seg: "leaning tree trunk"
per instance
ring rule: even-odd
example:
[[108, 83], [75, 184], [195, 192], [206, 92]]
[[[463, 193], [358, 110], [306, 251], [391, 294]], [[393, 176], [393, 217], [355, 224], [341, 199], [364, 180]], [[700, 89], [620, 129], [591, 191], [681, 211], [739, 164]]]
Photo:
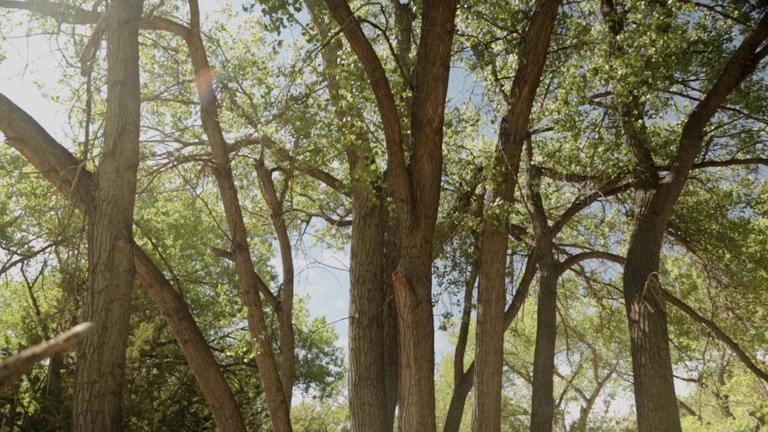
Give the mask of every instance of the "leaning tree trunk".
[[217, 95], [212, 90], [215, 84], [215, 74], [209, 63], [203, 42], [200, 25], [200, 12], [197, 0], [189, 0], [190, 28], [186, 40], [192, 65], [196, 78], [196, 84], [203, 130], [208, 138], [213, 160], [211, 166], [221, 198], [232, 244], [232, 256], [242, 298], [246, 308], [249, 333], [255, 354], [256, 363], [263, 388], [272, 427], [277, 432], [291, 432], [290, 407], [287, 402], [280, 372], [270, 338], [259, 287], [264, 287], [264, 283], [255, 271], [249, 241], [237, 188], [234, 181], [228, 145], [224, 137], [219, 119]]
[[140, 99], [138, 53], [138, 29], [143, 0], [116, 0], [108, 7], [106, 23], [108, 96], [102, 155], [94, 180], [94, 188], [88, 216], [88, 291], [85, 303], [84, 319], [95, 324], [91, 336], [84, 341], [78, 354], [73, 423], [73, 429], [78, 432], [117, 432], [122, 429], [124, 373], [134, 275], [132, 226], [138, 162]]
[[[228, 384], [206, 341], [183, 299], [146, 253], [134, 241], [132, 245], [136, 277], [160, 310], [188, 363], [200, 389], [215, 419], [217, 427], [223, 432], [238, 432], [246, 430], [240, 410]], [[65, 196], [70, 199], [74, 207], [88, 214], [93, 188], [93, 174], [82, 168], [81, 162], [52, 138], [35, 120], [5, 97], [0, 94], [0, 128], [6, 136], [9, 145], [14, 148]]]

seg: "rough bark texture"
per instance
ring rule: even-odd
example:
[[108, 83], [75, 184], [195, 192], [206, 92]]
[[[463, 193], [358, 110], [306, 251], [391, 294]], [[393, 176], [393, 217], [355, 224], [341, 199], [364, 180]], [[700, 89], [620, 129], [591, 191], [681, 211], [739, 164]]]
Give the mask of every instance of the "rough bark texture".
[[[189, 365], [214, 418], [220, 431], [243, 432], [245, 428], [239, 408], [225, 379], [207, 343], [184, 301], [160, 270], [139, 246], [133, 243], [133, 257], [137, 277], [147, 293], [159, 307]], [[0, 128], [6, 136], [9, 144], [23, 155], [30, 163], [80, 210], [87, 214], [93, 186], [93, 177], [74, 156], [58, 143], [31, 117], [4, 96], [0, 94]]]
[[257, 274], [252, 261], [248, 237], [237, 191], [234, 181], [228, 147], [219, 122], [218, 103], [213, 87], [215, 83], [215, 73], [208, 62], [200, 31], [199, 8], [196, 0], [191, 0], [189, 4], [190, 8], [190, 30], [186, 38], [194, 73], [201, 113], [202, 127], [208, 139], [214, 162], [212, 170], [217, 183], [227, 222], [232, 245], [231, 251], [242, 297], [247, 309], [248, 326], [255, 353], [257, 366], [263, 387], [273, 429], [277, 432], [288, 432], [292, 430], [289, 411], [281, 376], [269, 336], [263, 309], [263, 303], [259, 293], [263, 289], [265, 284]]
[[95, 175], [88, 215], [88, 288], [84, 309], [84, 319], [94, 324], [91, 334], [79, 348], [76, 372], [73, 430], [80, 432], [95, 431], [108, 432], [121, 430], [123, 414], [123, 393], [125, 360], [134, 277], [132, 225], [138, 163], [140, 100], [138, 54], [138, 30], [143, 0], [117, 0], [110, 5], [106, 17], [107, 53], [107, 104], [102, 155]]
[[366, 120], [357, 112], [349, 112], [345, 107], [343, 84], [338, 78], [341, 43], [338, 39], [331, 39], [330, 22], [322, 9], [320, 0], [306, 0], [306, 4], [310, 12], [313, 23], [323, 39], [329, 39], [322, 52], [323, 64], [330, 98], [338, 125], [349, 132], [351, 137], [345, 151], [351, 174], [351, 194], [353, 219], [350, 258], [349, 391], [350, 428], [354, 431], [391, 432], [393, 428], [398, 379], [396, 312], [393, 308], [392, 287], [386, 276], [386, 270], [395, 253], [391, 237], [387, 233], [390, 225], [381, 187], [382, 175], [366, 176], [362, 170], [371, 164], [371, 144], [361, 126]]
[[499, 133], [499, 148], [495, 162], [501, 171], [501, 178], [498, 186], [490, 189], [486, 199], [486, 213], [483, 226], [478, 301], [476, 347], [476, 363], [474, 381], [473, 432], [495, 432], [500, 430], [501, 394], [506, 276], [506, 259], [509, 231], [500, 203], [511, 203], [514, 193], [522, 148], [528, 133], [531, 111], [547, 55], [549, 42], [560, 0], [540, 0], [535, 3], [533, 15], [520, 50], [519, 64], [512, 87], [506, 113], [502, 121]]
[[384, 128], [388, 165], [387, 183], [392, 193], [396, 210], [400, 245], [398, 267], [392, 275], [399, 322], [400, 358], [401, 367], [399, 400], [400, 426], [405, 432], [435, 430], [434, 365], [434, 337], [431, 292], [432, 243], [439, 199], [442, 168], [442, 134], [456, 5], [455, 0], [441, 1], [423, 1], [422, 28], [414, 77], [414, 88], [410, 115], [411, 147], [410, 163], [406, 163], [403, 129], [388, 77], [376, 53], [346, 1], [342, 0], [325, 0], [330, 12], [342, 30], [365, 71], [375, 97]]
[[659, 226], [660, 215], [652, 213], [646, 204], [653, 194], [639, 190], [636, 194], [636, 210], [643, 210], [636, 214], [636, 227], [630, 240], [624, 272], [624, 280], [623, 285], [630, 332], [636, 407], [638, 414], [638, 426], [640, 431], [680, 431], [679, 414], [676, 401], [668, 340], [667, 323], [663, 300], [650, 280], [659, 267], [659, 259], [663, 233], [663, 225]]
[[537, 432], [552, 432], [554, 421], [554, 398], [553, 394], [554, 360], [557, 330], [557, 278], [555, 261], [550, 243], [549, 247], [542, 247], [539, 262], [539, 289], [537, 313], [537, 326], [534, 359], [531, 414], [531, 421], [530, 430]]
[[[640, 432], [681, 431], [677, 400], [675, 395], [668, 338], [666, 313], [657, 274], [659, 268], [660, 254], [665, 228], [702, 146], [705, 127], [730, 94], [754, 71], [759, 63], [768, 53], [768, 49], [762, 46], [768, 36], [768, 13], [760, 19], [753, 31], [748, 32], [702, 100], [695, 106], [684, 124], [678, 144], [678, 150], [669, 174], [660, 179], [645, 131], [643, 106], [634, 101], [620, 108], [626, 143], [630, 149], [636, 169], [635, 218], [627, 252], [623, 284], [626, 311], [629, 324], [638, 428]], [[615, 17], [616, 12], [611, 1], [604, 1], [602, 11], [606, 18]], [[614, 34], [620, 33], [622, 26], [616, 26]]]
[[386, 225], [385, 213], [382, 205], [353, 192], [353, 215], [352, 238], [350, 270], [351, 283], [349, 341], [351, 349], [349, 356], [350, 364], [349, 377], [351, 429], [357, 431], [385, 431], [387, 422], [385, 369], [384, 358], [385, 353], [384, 336], [384, 255], [382, 249]]
[[413, 145], [408, 169], [410, 188], [395, 193], [395, 199], [407, 197], [408, 206], [400, 206], [398, 210], [398, 222], [400, 229], [400, 259], [397, 270], [392, 274], [399, 321], [401, 378], [400, 387], [400, 425], [405, 432], [435, 430], [434, 361], [434, 327], [431, 290], [433, 238], [440, 195], [440, 183], [442, 171], [442, 155], [443, 127], [456, 4], [454, 0], [438, 1], [424, 1], [421, 37], [417, 54], [417, 65], [414, 75], [414, 92], [411, 115], [411, 137]]

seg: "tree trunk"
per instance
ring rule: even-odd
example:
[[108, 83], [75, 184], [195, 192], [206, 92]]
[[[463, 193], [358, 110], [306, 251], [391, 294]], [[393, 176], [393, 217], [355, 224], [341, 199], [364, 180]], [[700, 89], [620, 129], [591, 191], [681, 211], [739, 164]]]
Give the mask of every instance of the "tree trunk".
[[[506, 300], [506, 258], [509, 234], [504, 221], [493, 220], [491, 207], [497, 204], [495, 195], [490, 190], [486, 203], [487, 208], [485, 216], [487, 226], [483, 228], [480, 259], [476, 339], [476, 358], [474, 379], [475, 399], [473, 406], [473, 432], [501, 431], [501, 391], [503, 356], [504, 315]], [[516, 177], [516, 166], [508, 175]], [[511, 186], [510, 191], [514, 191], [514, 181]]]
[[408, 246], [402, 246], [400, 251], [401, 259], [397, 270], [393, 273], [394, 293], [397, 304], [400, 345], [400, 363], [402, 367], [400, 379], [399, 404], [400, 408], [400, 426], [404, 432], [431, 431], [436, 430], [435, 413], [434, 369], [434, 328], [431, 289], [431, 242], [419, 242], [419, 236], [414, 236], [419, 245], [400, 239]]
[[533, 166], [533, 151], [532, 144], [529, 140], [526, 147], [526, 202], [535, 238], [535, 248], [540, 276], [537, 315], [536, 340], [535, 344], [532, 387], [531, 420], [530, 428], [531, 432], [551, 432], [553, 428], [555, 407], [553, 398], [554, 360], [557, 332], [557, 282], [559, 277], [558, 266], [553, 253], [553, 238], [555, 234], [550, 226], [540, 191], [541, 175], [539, 169]]
[[458, 432], [461, 426], [466, 400], [473, 386], [474, 371], [475, 365], [473, 361], [468, 370], [459, 378], [458, 382], [455, 381], [454, 387], [444, 425], [443, 432]]
[[350, 428], [355, 431], [392, 431], [386, 429], [387, 423], [391, 424], [392, 419], [387, 419], [387, 401], [385, 352], [385, 335], [384, 248], [386, 221], [386, 211], [383, 204], [364, 190], [353, 191], [353, 216], [350, 270], [350, 314], [349, 333], [350, 353], [349, 387], [350, 395]]
[[[475, 249], [475, 257], [472, 261], [470, 275], [466, 282], [464, 294], [462, 312], [453, 361], [453, 390], [444, 425], [443, 432], [457, 432], [461, 424], [466, 398], [472, 387], [474, 375], [474, 363], [465, 373], [464, 361], [469, 335], [473, 305], [473, 293], [479, 277], [479, 258]], [[476, 237], [476, 246], [480, 248]]]
[[94, 180], [94, 188], [88, 216], [88, 291], [85, 303], [84, 319], [94, 324], [91, 335], [85, 339], [78, 354], [73, 421], [73, 429], [78, 432], [117, 432], [121, 430], [123, 415], [123, 395], [125, 360], [134, 276], [132, 225], [138, 163], [140, 99], [138, 55], [138, 28], [142, 7], [142, 0], [117, 0], [108, 7], [106, 28], [108, 96], [102, 155]]
[[558, 277], [551, 242], [544, 241], [543, 244], [537, 245], [537, 249], [541, 254], [539, 260], [539, 290], [537, 314], [536, 341], [535, 345], [533, 374], [531, 420], [530, 431], [535, 432], [548, 432], [552, 431], [554, 419], [554, 400], [553, 391], [554, 363], [557, 329], [557, 281]]
[[403, 122], [384, 67], [346, 0], [325, 0], [330, 11], [362, 65], [374, 95], [383, 126], [387, 152], [387, 190], [391, 191], [397, 215], [400, 250], [397, 268], [392, 275], [398, 317], [401, 367], [399, 398], [400, 427], [407, 432], [435, 430], [434, 366], [434, 335], [431, 292], [432, 243], [437, 216], [441, 184], [443, 127], [456, 7], [456, 0], [425, 0], [422, 5], [422, 28], [413, 83], [414, 88], [410, 116], [410, 158], [406, 160], [405, 136], [403, 132]]
[[675, 432], [681, 430], [673, 380], [667, 328], [666, 313], [658, 282], [658, 272], [664, 229], [669, 210], [662, 212], [655, 199], [657, 192], [651, 189], [637, 189], [635, 199], [636, 221], [627, 252], [623, 285], [626, 310], [629, 325], [634, 382], [634, 388], [639, 431]]
[[[331, 38], [321, 53], [331, 102], [338, 125], [352, 134], [351, 142], [344, 144], [352, 180], [352, 191], [351, 195], [353, 220], [350, 257], [349, 394], [350, 426], [353, 431], [392, 432], [399, 385], [397, 318], [391, 279], [385, 276], [393, 271], [397, 258], [396, 240], [393, 235], [385, 200], [380, 185], [383, 175], [377, 174], [372, 179], [362, 174], [361, 169], [369, 167], [373, 163], [371, 146], [367, 134], [359, 127], [366, 121], [360, 114], [346, 110], [341, 81], [337, 78], [341, 42]], [[315, 28], [323, 39], [330, 39], [330, 25], [320, 6], [321, 0], [305, 0]]]
[[272, 175], [261, 158], [254, 164], [260, 183], [262, 195], [270, 210], [270, 217], [278, 242], [282, 267], [282, 294], [276, 312], [279, 324], [280, 374], [286, 403], [290, 408], [292, 397], [292, 393], [296, 378], [297, 372], [295, 340], [295, 334], [293, 326], [294, 284], [295, 275], [292, 254], [292, 249], [284, 212], [283, 205], [277, 192]]
[[509, 232], [507, 217], [498, 203], [511, 203], [515, 191], [521, 154], [528, 132], [532, 107], [546, 60], [549, 42], [560, 0], [537, 0], [534, 6], [534, 12], [520, 49], [520, 60], [512, 86], [510, 99], [499, 129], [499, 146], [495, 163], [502, 173], [501, 181], [487, 194], [483, 225], [478, 302], [476, 346], [476, 365], [474, 383], [475, 395], [473, 411], [473, 432], [500, 432], [501, 394], [501, 382], [503, 350], [506, 274], [506, 256]]
[[287, 403], [281, 376], [269, 336], [259, 287], [266, 291], [266, 286], [254, 269], [248, 238], [237, 189], [233, 177], [228, 145], [225, 139], [219, 122], [218, 101], [213, 87], [215, 83], [215, 74], [208, 61], [200, 30], [200, 16], [197, 0], [190, 0], [190, 30], [186, 40], [194, 72], [203, 129], [208, 139], [213, 158], [212, 171], [216, 180], [225, 214], [232, 244], [232, 254], [242, 299], [246, 307], [248, 327], [263, 388], [272, 426], [276, 432], [291, 432], [290, 407]]
[[[385, 417], [384, 430], [388, 432], [392, 431], [394, 426], [396, 409], [399, 397], [401, 368], [400, 368], [399, 345], [398, 316], [396, 301], [394, 297], [394, 286], [391, 278], [385, 276], [383, 284], [384, 292], [384, 314], [383, 318], [384, 332], [384, 379], [386, 396], [385, 405]], [[385, 250], [384, 265], [385, 275], [390, 275], [396, 270], [399, 248], [396, 228], [390, 221], [385, 209], [385, 217], [387, 221], [387, 227], [384, 240]]]

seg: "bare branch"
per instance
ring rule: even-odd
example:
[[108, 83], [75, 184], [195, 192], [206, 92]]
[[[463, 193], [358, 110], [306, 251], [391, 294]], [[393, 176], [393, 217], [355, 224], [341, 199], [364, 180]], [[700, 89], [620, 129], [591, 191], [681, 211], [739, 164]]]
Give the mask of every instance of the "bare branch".
[[0, 362], [0, 390], [14, 382], [41, 360], [45, 358], [61, 354], [67, 351], [73, 346], [81, 341], [84, 337], [91, 329], [93, 324], [89, 322], [84, 322], [46, 342], [30, 347], [18, 354]]

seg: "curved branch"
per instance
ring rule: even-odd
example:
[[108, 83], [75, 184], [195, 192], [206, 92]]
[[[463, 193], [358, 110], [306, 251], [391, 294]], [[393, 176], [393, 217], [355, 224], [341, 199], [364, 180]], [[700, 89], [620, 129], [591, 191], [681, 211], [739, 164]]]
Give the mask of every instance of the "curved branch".
[[392, 178], [396, 200], [402, 214], [409, 214], [412, 207], [410, 179], [406, 166], [404, 150], [402, 129], [395, 99], [388, 78], [379, 58], [346, 0], [324, 0], [335, 20], [342, 29], [347, 40], [360, 61], [368, 79], [376, 100], [384, 131], [389, 166], [392, 171]]
[[573, 202], [560, 216], [556, 222], [552, 226], [552, 233], [553, 237], [558, 234], [573, 217], [581, 211], [599, 199], [619, 194], [630, 189], [632, 185], [632, 182], [621, 183], [617, 180], [613, 180], [604, 185], [597, 190], [586, 196]]
[[569, 257], [560, 263], [557, 269], [557, 273], [558, 277], [572, 267], [584, 261], [594, 259], [598, 259], [610, 261], [619, 264], [623, 266], [625, 262], [625, 258], [619, 255], [602, 251], [588, 251], [576, 254]]

